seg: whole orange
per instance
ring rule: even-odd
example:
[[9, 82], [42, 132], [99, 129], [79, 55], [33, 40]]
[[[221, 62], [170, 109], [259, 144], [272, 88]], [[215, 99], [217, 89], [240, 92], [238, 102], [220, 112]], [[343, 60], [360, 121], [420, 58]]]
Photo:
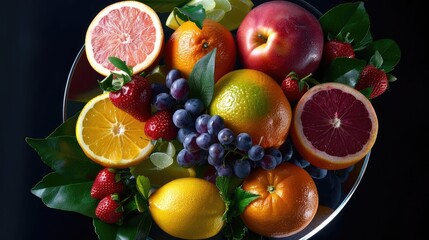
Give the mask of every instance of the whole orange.
[[245, 209], [241, 216], [242, 220], [249, 229], [254, 232], [267, 237], [285, 237], [290, 236], [304, 229], [312, 220], [317, 212], [319, 199], [316, 186], [311, 176], [303, 169], [291, 163], [284, 163], [271, 170], [266, 170], [259, 168], [252, 172], [244, 181], [242, 186], [244, 190], [261, 196], [251, 202]]
[[263, 148], [278, 147], [284, 143], [288, 133], [292, 118], [292, 113], [290, 104], [277, 82], [268, 75], [260, 71], [248, 69], [235, 70], [223, 76], [215, 85], [214, 94], [209, 110], [210, 115], [218, 115], [223, 118], [226, 127], [230, 128], [235, 134], [245, 132], [251, 135], [254, 144], [260, 144]]
[[234, 39], [231, 32], [221, 24], [209, 19], [204, 20], [202, 29], [199, 28], [194, 22], [188, 21], [179, 26], [172, 34], [167, 42], [165, 52], [165, 64], [170, 68], [176, 68], [182, 73], [185, 78], [189, 78], [195, 64], [204, 56], [216, 48], [216, 55], [214, 79], [216, 81], [225, 74], [233, 70], [236, 63], [236, 47]]

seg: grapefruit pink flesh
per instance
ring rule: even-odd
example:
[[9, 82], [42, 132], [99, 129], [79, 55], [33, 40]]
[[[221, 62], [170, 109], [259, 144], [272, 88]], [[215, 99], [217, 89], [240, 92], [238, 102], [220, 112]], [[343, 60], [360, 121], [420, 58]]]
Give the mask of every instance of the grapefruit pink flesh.
[[108, 58], [112, 56], [125, 61], [128, 66], [132, 66], [134, 73], [138, 73], [150, 67], [153, 63], [157, 61], [162, 48], [164, 35], [161, 22], [156, 12], [145, 4], [135, 1], [121, 1], [108, 6], [98, 13], [91, 23], [87, 31], [85, 42], [85, 46], [88, 59], [91, 65], [96, 71], [105, 76], [109, 75], [111, 71], [117, 70], [109, 60]]

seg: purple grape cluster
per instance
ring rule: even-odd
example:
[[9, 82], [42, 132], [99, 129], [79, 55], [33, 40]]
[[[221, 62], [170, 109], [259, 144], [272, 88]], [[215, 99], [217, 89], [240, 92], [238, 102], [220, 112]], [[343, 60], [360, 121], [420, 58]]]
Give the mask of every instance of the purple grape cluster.
[[[166, 89], [169, 89], [169, 94], [162, 94], [154, 104], [155, 107], [160, 106], [171, 106], [171, 98], [176, 100], [176, 108], [173, 114], [173, 122], [179, 129], [177, 137], [178, 141], [183, 144], [183, 148], [177, 155], [176, 159], [179, 165], [183, 167], [189, 167], [207, 164], [212, 165], [216, 170], [217, 175], [222, 176], [236, 176], [240, 178], [246, 178], [254, 167], [261, 167], [265, 169], [273, 169], [284, 160], [283, 155], [280, 150], [272, 148], [268, 149], [264, 149], [261, 145], [253, 143], [251, 136], [247, 133], [240, 133], [235, 135], [231, 129], [225, 127], [223, 119], [217, 115], [211, 116], [207, 114], [204, 104], [200, 99], [192, 98], [188, 98], [189, 94], [189, 86], [187, 81], [181, 77], [180, 72], [175, 69], [168, 71], [166, 78]], [[170, 99], [164, 95], [171, 95]], [[178, 101], [183, 103], [178, 105]]]
[[208, 164], [214, 167], [218, 176], [235, 176], [239, 178], [246, 178], [254, 168], [259, 167], [268, 170], [273, 169], [280, 164], [287, 161], [307, 170], [314, 179], [321, 179], [325, 177], [328, 172], [324, 169], [317, 168], [301, 157], [297, 151], [295, 151], [290, 139], [287, 139], [283, 145], [278, 148], [270, 148], [266, 149], [258, 144], [254, 144], [251, 136], [247, 133], [238, 133], [237, 135], [230, 129], [225, 126], [222, 117], [216, 115], [212, 116], [206, 113], [205, 105], [200, 99], [194, 98], [189, 98], [190, 90], [188, 82], [177, 69], [171, 69], [166, 76], [166, 84], [152, 84], [153, 96], [152, 105], [158, 110], [173, 110], [173, 123], [179, 128], [177, 136], [178, 141], [183, 144], [183, 149], [179, 151], [176, 157], [177, 163], [183, 167], [190, 167]]

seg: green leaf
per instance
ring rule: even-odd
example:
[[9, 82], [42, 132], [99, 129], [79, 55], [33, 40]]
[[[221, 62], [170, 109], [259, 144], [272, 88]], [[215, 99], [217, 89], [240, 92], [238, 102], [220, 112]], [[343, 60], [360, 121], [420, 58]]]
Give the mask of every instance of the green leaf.
[[164, 13], [173, 11], [174, 8], [177, 7], [181, 6], [190, 1], [188, 0], [138, 0], [141, 2], [146, 4], [152, 8], [157, 12], [160, 13]]
[[362, 48], [362, 42], [368, 42], [370, 35], [369, 35], [370, 22], [369, 17], [362, 1], [357, 2], [340, 4], [334, 7], [325, 13], [319, 20], [325, 35], [328, 36], [332, 36], [337, 39], [345, 41], [345, 37], [352, 41], [352, 46], [359, 46], [359, 48]]
[[130, 76], [132, 76], [133, 75], [131, 67], [127, 66], [126, 62], [125, 62], [120, 59], [116, 57], [108, 57], [109, 60], [115, 67], [124, 72]]
[[76, 129], [76, 123], [80, 112], [77, 113], [69, 118], [54, 130], [48, 137], [48, 138], [52, 137], [63, 136], [76, 136], [75, 127]]
[[174, 8], [174, 15], [178, 17], [182, 20], [184, 21], [188, 21], [189, 20], [193, 22], [201, 29], [202, 29], [204, 18], [205, 20], [206, 16], [205, 10], [201, 4], [199, 4], [195, 6], [190, 6], [186, 5], [182, 7], [178, 8], [179, 7]]
[[401, 58], [401, 51], [398, 45], [394, 40], [390, 39], [381, 39], [373, 42], [367, 46], [364, 50], [359, 53], [360, 58], [369, 60], [377, 52], [382, 56], [383, 62], [379, 68], [384, 70], [387, 73], [393, 70], [394, 68], [399, 62]]
[[144, 199], [148, 200], [149, 196], [149, 194], [151, 187], [150, 183], [149, 178], [145, 177], [146, 176], [139, 175], [136, 180], [137, 188], [137, 189], [140, 194]]
[[233, 178], [224, 176], [218, 176], [216, 179], [216, 185], [219, 190], [220, 190], [221, 196], [226, 197], [230, 197], [234, 192], [237, 187], [241, 184], [242, 180], [237, 178]]
[[367, 87], [369, 88], [366, 88], [359, 91], [368, 99], [370, 99], [370, 96], [373, 90], [373, 88], [371, 87]]
[[239, 240], [244, 239], [245, 236], [248, 230], [247, 228], [241, 219], [242, 218], [233, 218], [231, 222], [226, 224], [224, 228], [222, 230], [223, 235], [229, 240], [229, 239], [234, 240]]
[[38, 183], [31, 190], [32, 193], [40, 198], [45, 205], [51, 208], [67, 211], [72, 211], [91, 217], [95, 217], [95, 209], [99, 201], [90, 196], [90, 191], [93, 181], [88, 180], [68, 178], [56, 173], [51, 173], [47, 175]]
[[390, 74], [387, 74], [388, 80], [388, 82], [393, 82], [397, 80], [398, 79], [394, 76]]
[[237, 216], [241, 214], [243, 212], [247, 205], [249, 205], [251, 202], [260, 197], [260, 195], [251, 193], [242, 189], [241, 187], [237, 187], [235, 190], [234, 199], [234, 201], [237, 205], [238, 209]]
[[366, 61], [353, 58], [337, 58], [331, 63], [326, 71], [323, 82], [337, 82], [345, 84], [354, 87], [359, 79], [360, 73], [366, 65]]
[[146, 239], [151, 229], [152, 221], [148, 212], [136, 215], [129, 218], [124, 221], [122, 225], [110, 224], [104, 222], [96, 218], [92, 221], [97, 235], [100, 240], [118, 240], [141, 239]]
[[369, 64], [370, 64], [376, 67], [376, 68], [380, 68], [382, 66], [383, 62], [383, 58], [379, 52], [380, 51], [375, 51], [374, 55], [370, 58]]
[[37, 152], [43, 162], [51, 168], [55, 172], [64, 176], [77, 179], [94, 179], [95, 177], [102, 168], [101, 166], [95, 163], [88, 158], [86, 156], [83, 152], [75, 137], [71, 136], [60, 136], [56, 137], [52, 137], [44, 139], [40, 139], [26, 138], [26, 142]]
[[190, 89], [190, 98], [197, 98], [202, 100], [206, 108], [208, 107], [211, 102], [213, 96], [214, 90], [214, 75], [215, 65], [216, 49], [215, 49], [207, 54], [196, 63], [191, 73], [188, 81]]

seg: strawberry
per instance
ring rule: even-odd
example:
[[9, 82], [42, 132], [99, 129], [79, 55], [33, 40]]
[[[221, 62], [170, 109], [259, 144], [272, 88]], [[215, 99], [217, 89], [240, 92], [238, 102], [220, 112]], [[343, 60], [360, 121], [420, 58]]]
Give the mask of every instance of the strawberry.
[[339, 58], [355, 58], [355, 52], [351, 44], [350, 43], [336, 40], [330, 40], [325, 43], [323, 53], [323, 60], [324, 64], [327, 64], [331, 63], [334, 59]]
[[124, 185], [122, 181], [118, 181], [116, 177], [116, 174], [114, 170], [109, 168], [103, 168], [98, 174], [95, 179], [90, 192], [91, 197], [95, 198], [96, 199], [100, 199], [104, 198], [104, 197], [114, 193], [122, 193], [124, 189]]
[[123, 72], [119, 73], [113, 72], [99, 83], [102, 90], [110, 92], [109, 97], [112, 103], [119, 108], [131, 115], [138, 120], [144, 122], [151, 116], [151, 106], [152, 90], [150, 82], [142, 76], [138, 75], [133, 75], [132, 68], [128, 66], [121, 60], [117, 58], [111, 57], [109, 59], [115, 67], [119, 68]]
[[312, 75], [311, 74], [301, 79], [299, 79], [298, 75], [294, 72], [290, 72], [286, 77], [281, 83], [281, 87], [289, 102], [293, 104], [299, 101], [299, 100], [309, 88], [308, 82], [310, 82], [314, 84], [318, 84], [316, 80], [310, 77]]
[[144, 122], [151, 116], [151, 106], [152, 90], [149, 81], [145, 78], [138, 75], [133, 76], [131, 81], [124, 85], [119, 91], [111, 92], [110, 93], [109, 97], [113, 104], [117, 107], [128, 113], [138, 120]]
[[172, 117], [172, 113], [170, 111], [164, 110], [165, 111], [160, 111], [156, 113], [148, 119], [145, 125], [145, 129], [144, 130], [147, 136], [151, 138], [152, 140], [156, 140], [161, 138], [165, 140], [172, 140], [176, 137], [178, 130], [178, 128], [174, 125]]
[[114, 194], [106, 196], [102, 199], [101, 199], [97, 206], [95, 210], [95, 215], [101, 220], [107, 223], [108, 223], [112, 224], [117, 223], [122, 219], [123, 213], [123, 209], [119, 202], [117, 201], [118, 199], [118, 195]]
[[355, 89], [360, 90], [366, 89], [368, 88], [372, 88], [371, 94], [370, 94], [369, 98], [372, 99], [379, 96], [384, 93], [387, 89], [389, 85], [388, 84], [388, 76], [383, 70], [376, 67], [372, 65], [368, 65], [366, 66], [365, 66], [361, 73], [358, 81], [356, 85], [355, 84]]

